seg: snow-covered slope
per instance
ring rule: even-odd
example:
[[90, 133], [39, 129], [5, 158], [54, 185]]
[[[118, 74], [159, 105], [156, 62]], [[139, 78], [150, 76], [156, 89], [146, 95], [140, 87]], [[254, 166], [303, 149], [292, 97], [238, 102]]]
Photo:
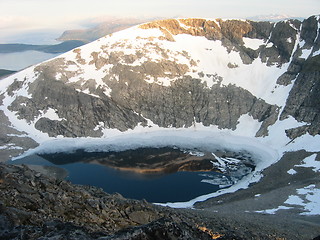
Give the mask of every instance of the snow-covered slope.
[[2, 155], [8, 154], [15, 155], [40, 144], [36, 151], [84, 147], [101, 148], [137, 147], [143, 145], [186, 145], [199, 147], [205, 145], [238, 149], [243, 148], [262, 156], [257, 172], [279, 160], [285, 152], [302, 150], [318, 154], [320, 150], [320, 113], [319, 109], [320, 43], [320, 17], [314, 16], [301, 22], [297, 20], [288, 20], [276, 23], [238, 20], [204, 19], [179, 19], [163, 20], [140, 25], [105, 37], [36, 66], [31, 67], [0, 81], [0, 116], [3, 120], [1, 127]]

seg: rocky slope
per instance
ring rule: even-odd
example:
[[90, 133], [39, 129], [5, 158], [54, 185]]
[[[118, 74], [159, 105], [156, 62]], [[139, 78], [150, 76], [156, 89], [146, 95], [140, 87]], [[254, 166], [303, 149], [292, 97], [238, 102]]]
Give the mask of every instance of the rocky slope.
[[[145, 227], [145, 231], [133, 230], [132, 236], [141, 236], [145, 235], [146, 239], [151, 239], [152, 234], [156, 235], [158, 231], [169, 235], [181, 237], [206, 239], [210, 239], [209, 235], [187, 223], [183, 223], [177, 216], [175, 221], [169, 218], [169, 214], [162, 210], [158, 210], [153, 206], [145, 202], [130, 200], [125, 199], [119, 195], [109, 195], [98, 189], [90, 187], [73, 186], [67, 182], [52, 178], [48, 178], [25, 167], [11, 166], [1, 165], [0, 169], [1, 179], [0, 186], [1, 190], [0, 215], [0, 233], [1, 239], [22, 239], [37, 239], [44, 236], [46, 240], [56, 237], [59, 239], [93, 239], [105, 237], [113, 234], [122, 229], [149, 223], [159, 219], [158, 226]], [[171, 228], [177, 227], [174, 231], [181, 231], [179, 234], [175, 233], [170, 233], [170, 229], [166, 229], [166, 224], [173, 225]]]
[[128, 200], [119, 195], [111, 195], [93, 187], [80, 186], [72, 185], [65, 181], [53, 178], [49, 178], [24, 166], [12, 166], [0, 164], [0, 239], [7, 239], [173, 239], [279, 239], [284, 236], [293, 239], [302, 239], [297, 234], [280, 231], [274, 226], [266, 226], [234, 221], [222, 218], [217, 214], [209, 217], [203, 216], [199, 217], [194, 213], [186, 211], [174, 211], [170, 209], [155, 206], [143, 201]]

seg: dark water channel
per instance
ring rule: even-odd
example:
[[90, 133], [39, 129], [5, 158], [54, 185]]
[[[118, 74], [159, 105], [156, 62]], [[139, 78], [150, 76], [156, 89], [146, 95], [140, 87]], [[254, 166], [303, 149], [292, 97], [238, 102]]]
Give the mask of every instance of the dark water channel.
[[[140, 199], [145, 199], [150, 202], [157, 202], [159, 203], [188, 201], [199, 196], [214, 192], [225, 186], [219, 181], [211, 181], [215, 179], [225, 179], [230, 185], [231, 179], [227, 174], [219, 173], [212, 163], [213, 159], [212, 155], [199, 154], [194, 154], [179, 149], [169, 148], [141, 148], [141, 149], [122, 151], [124, 152], [86, 152], [81, 150], [71, 153], [64, 153], [40, 155], [33, 155], [14, 161], [14, 164], [23, 164], [58, 167], [67, 171], [67, 175], [66, 179], [75, 184], [90, 185], [98, 187], [109, 193], [119, 193], [127, 198]], [[253, 168], [247, 164], [240, 167], [245, 169], [244, 175], [253, 170]]]

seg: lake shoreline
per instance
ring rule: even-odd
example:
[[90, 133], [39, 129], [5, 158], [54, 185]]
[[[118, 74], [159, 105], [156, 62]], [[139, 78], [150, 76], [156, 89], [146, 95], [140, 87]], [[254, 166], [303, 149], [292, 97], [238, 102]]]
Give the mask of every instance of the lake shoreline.
[[190, 150], [168, 147], [153, 148], [151, 147], [140, 148], [116, 152], [115, 151], [105, 152], [86, 152], [83, 150], [78, 150], [72, 153], [64, 153], [33, 155], [11, 162], [15, 164], [25, 164], [36, 170], [35, 166], [43, 173], [53, 176], [63, 176], [68, 180], [76, 184], [90, 185], [103, 188], [107, 192], [111, 193], [118, 192], [127, 197], [137, 199], [146, 199], [151, 202], [163, 203], [170, 202], [184, 202], [216, 191], [230, 186], [254, 170], [253, 160], [247, 155], [228, 151], [202, 152], [194, 149]]

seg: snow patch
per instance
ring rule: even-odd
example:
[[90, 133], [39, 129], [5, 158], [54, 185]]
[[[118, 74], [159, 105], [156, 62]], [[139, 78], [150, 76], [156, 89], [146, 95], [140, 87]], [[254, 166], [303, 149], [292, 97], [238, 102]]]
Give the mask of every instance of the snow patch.
[[297, 173], [294, 169], [291, 169], [287, 171], [288, 174], [293, 175]]
[[259, 121], [248, 114], [244, 114], [242, 115], [241, 115], [238, 121], [238, 123], [234, 132], [239, 135], [245, 136], [249, 136], [254, 137], [260, 128], [262, 123], [263, 122], [259, 122]]
[[315, 51], [312, 56], [314, 57], [315, 56], [320, 55], [320, 50], [316, 51]]
[[104, 122], [99, 122], [99, 123], [94, 129], [94, 131], [97, 131], [105, 127], [105, 126]]
[[257, 213], [270, 214], [274, 214], [279, 210], [286, 210], [295, 208], [290, 206], [301, 206], [303, 210], [303, 212], [299, 214], [302, 215], [320, 215], [320, 189], [318, 188], [313, 184], [303, 188], [297, 189], [297, 195], [290, 195], [286, 201], [285, 200], [284, 204], [289, 206], [280, 206], [277, 208], [258, 211], [256, 211]]
[[269, 42], [266, 44], [266, 48], [270, 48], [274, 46], [273, 42]]
[[280, 206], [277, 208], [264, 210], [256, 211], [254, 212], [265, 214], [276, 214], [277, 211], [282, 210], [286, 210], [291, 209], [294, 207]]
[[62, 73], [58, 72], [55, 77], [55, 79], [60, 80], [61, 80], [62, 76], [63, 77]]
[[288, 199], [284, 202], [285, 204], [294, 205], [304, 205], [304, 203], [303, 199], [302, 199], [298, 196], [294, 195], [290, 195]]
[[243, 38], [244, 45], [247, 49], [248, 48], [255, 50], [260, 49], [258, 48], [262, 45], [265, 45], [264, 40], [260, 39], [255, 39], [244, 37]]
[[294, 166], [296, 167], [303, 167], [312, 168], [314, 172], [320, 172], [320, 161], [316, 161], [317, 154], [314, 154], [308, 157], [303, 160], [303, 164], [299, 165]]
[[273, 137], [266, 137], [261, 139], [261, 141], [268, 145], [272, 146], [279, 150], [283, 152], [288, 151], [295, 151], [295, 150], [308, 148], [312, 145], [307, 146], [306, 141], [301, 139], [303, 138], [302, 137], [298, 138], [293, 141], [286, 135], [285, 130], [288, 129], [294, 128], [305, 125], [305, 123], [301, 122], [299, 122], [291, 116], [286, 119], [282, 120], [279, 120], [274, 124], [268, 127], [269, 135]]
[[301, 58], [307, 59], [310, 55], [312, 51], [312, 49], [302, 49], [302, 53], [300, 57]]
[[313, 184], [304, 188], [298, 189], [297, 192], [299, 195], [303, 195], [306, 199], [307, 203], [306, 203], [303, 205], [305, 210], [305, 212], [300, 214], [303, 215], [320, 215], [320, 189], [318, 188]]
[[8, 145], [0, 146], [0, 150], [23, 150], [23, 148], [19, 146], [15, 146], [14, 144], [6, 144]]
[[48, 109], [43, 111], [39, 111], [41, 112], [41, 117], [45, 117], [52, 120], [58, 120], [56, 121], [66, 120], [64, 119], [59, 117], [57, 113], [57, 110], [55, 110], [51, 108]]
[[[286, 144], [286, 146], [282, 148], [281, 148], [283, 152], [286, 151], [294, 151], [303, 149], [309, 152], [318, 152], [319, 150], [320, 135], [317, 135], [313, 136], [307, 133], [307, 134], [301, 136], [292, 141], [290, 141], [290, 144]], [[273, 137], [274, 141], [278, 141], [279, 143], [281, 142], [279, 138], [279, 142], [276, 137]]]

